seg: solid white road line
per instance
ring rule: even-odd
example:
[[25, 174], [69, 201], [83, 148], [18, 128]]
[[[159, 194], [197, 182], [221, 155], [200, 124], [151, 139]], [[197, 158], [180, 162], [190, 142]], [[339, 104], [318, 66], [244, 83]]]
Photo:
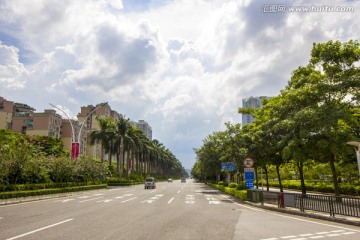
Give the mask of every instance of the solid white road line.
[[172, 197], [168, 202], [169, 205], [174, 199], [174, 197]]
[[11, 238], [5, 239], [7, 240], [11, 240], [23, 237], [40, 231], [56, 226], [73, 220], [74, 219], [67, 219], [67, 220], [60, 222], [41, 228], [25, 233]]

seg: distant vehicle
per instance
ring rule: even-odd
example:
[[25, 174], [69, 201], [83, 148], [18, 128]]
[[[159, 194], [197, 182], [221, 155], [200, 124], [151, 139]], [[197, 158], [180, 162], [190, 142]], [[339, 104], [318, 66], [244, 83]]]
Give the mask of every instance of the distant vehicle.
[[148, 188], [155, 189], [156, 187], [156, 182], [155, 178], [151, 177], [149, 177], [145, 179], [145, 189], [150, 189]]
[[185, 178], [181, 178], [181, 183], [186, 183], [186, 179]]
[[169, 177], [168, 182], [172, 182], [172, 179], [170, 178]]

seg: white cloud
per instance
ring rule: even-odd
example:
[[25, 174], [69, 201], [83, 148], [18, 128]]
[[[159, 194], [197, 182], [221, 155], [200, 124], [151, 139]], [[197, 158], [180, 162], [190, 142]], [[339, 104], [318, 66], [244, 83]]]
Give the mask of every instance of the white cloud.
[[19, 58], [18, 49], [13, 46], [7, 46], [0, 43], [0, 85], [5, 88], [14, 90], [24, 88], [25, 86], [27, 71], [22, 63], [19, 62]]

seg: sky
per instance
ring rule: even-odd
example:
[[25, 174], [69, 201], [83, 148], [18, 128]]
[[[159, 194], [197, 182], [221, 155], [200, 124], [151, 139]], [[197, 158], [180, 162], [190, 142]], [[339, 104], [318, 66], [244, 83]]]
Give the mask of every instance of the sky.
[[[191, 169], [197, 158], [192, 148], [199, 148], [208, 135], [225, 129], [224, 122], [241, 123], [241, 116], [238, 111], [243, 99], [252, 96], [277, 96], [286, 85], [293, 70], [308, 63], [313, 43], [326, 42], [330, 40], [348, 41], [360, 39], [360, 0], [345, 1], [325, 0], [124, 0], [0, 0], [0, 96], [10, 101], [25, 103], [41, 112], [45, 109], [52, 109], [49, 103], [56, 105], [73, 118], [79, 113], [81, 106], [108, 102], [112, 109], [135, 121], [144, 120], [151, 125], [154, 137], [175, 154], [186, 169]], [[293, 7], [299, 7], [296, 12]]]

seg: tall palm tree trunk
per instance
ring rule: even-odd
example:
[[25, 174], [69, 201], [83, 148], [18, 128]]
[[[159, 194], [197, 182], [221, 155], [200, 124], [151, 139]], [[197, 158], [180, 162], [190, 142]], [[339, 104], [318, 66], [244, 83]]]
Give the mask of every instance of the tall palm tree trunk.
[[120, 151], [119, 156], [120, 154], [120, 160], [119, 164], [120, 168], [119, 170], [120, 178], [121, 179], [122, 174], [124, 167], [123, 169], [124, 155], [124, 139], [125, 138], [121, 137], [120, 144]]

